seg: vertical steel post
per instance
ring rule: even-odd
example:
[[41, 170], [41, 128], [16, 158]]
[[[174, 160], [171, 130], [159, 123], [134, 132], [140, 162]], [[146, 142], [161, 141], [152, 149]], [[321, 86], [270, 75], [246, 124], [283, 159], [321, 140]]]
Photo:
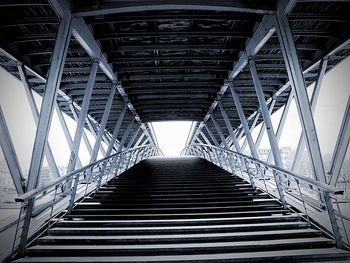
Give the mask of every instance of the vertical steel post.
[[332, 158], [331, 165], [330, 169], [328, 173], [331, 177], [329, 179], [329, 183], [334, 186], [336, 186], [339, 177], [343, 162], [345, 158], [348, 148], [350, 140], [350, 97], [349, 97], [340, 129], [335, 148]]
[[[59, 121], [65, 136], [67, 143], [69, 147], [70, 151], [72, 151], [73, 147], [73, 141], [71, 136], [67, 125], [62, 112], [59, 107], [57, 103], [56, 102], [55, 106]], [[79, 156], [77, 158], [77, 168], [83, 167], [82, 166]]]
[[106, 104], [102, 118], [95, 143], [90, 160], [90, 164], [96, 161], [99, 149], [100, 149], [102, 138], [104, 134], [105, 129], [108, 119], [115, 94], [116, 90], [116, 85], [113, 84], [111, 88], [111, 91]]
[[142, 133], [135, 144], [134, 147], [138, 147], [145, 135], [143, 131]]
[[[327, 67], [328, 62], [328, 58], [323, 58], [320, 63], [320, 64], [316, 81], [314, 87], [310, 102], [311, 112], [314, 113], [318, 99], [320, 92], [324, 75]], [[304, 149], [305, 145], [305, 136], [304, 131], [302, 131], [298, 141], [298, 145], [296, 150], [294, 160], [293, 158], [292, 166], [291, 170], [294, 171], [296, 170], [301, 161], [301, 157], [303, 156], [302, 151]], [[313, 170], [314, 174], [317, 171]]]
[[211, 145], [211, 143], [208, 138], [207, 138], [203, 132], [200, 132], [198, 136], [197, 137], [201, 136], [201, 137], [205, 140], [206, 144]]
[[[97, 139], [97, 135], [94, 128], [92, 123], [88, 116], [87, 115], [86, 122], [89, 128], [89, 130], [92, 134], [95, 140]], [[90, 150], [91, 148], [90, 155], [91, 157], [92, 153], [92, 147], [91, 147], [85, 132], [84, 130], [83, 136], [85, 143], [87, 139], [87, 143], [85, 144], [89, 144]], [[103, 156], [104, 156], [106, 152], [101, 143], [100, 145], [100, 150]], [[98, 126], [95, 124], [96, 129], [98, 130]]]
[[118, 152], [122, 151], [123, 148], [129, 134], [133, 125], [135, 120], [133, 116], [132, 119], [129, 123], [124, 134], [123, 135], [122, 140], [121, 140], [118, 148]]
[[211, 132], [208, 126], [206, 125], [208, 124], [204, 124], [204, 126], [208, 132], [209, 135], [215, 146], [219, 147], [219, 144], [215, 137]]
[[129, 149], [133, 146], [132, 145], [134, 142], [141, 128], [139, 124], [137, 122], [137, 128], [134, 133], [127, 146], [127, 149]]
[[[18, 66], [17, 64], [18, 69], [24, 89], [28, 100], [29, 105], [31, 109], [32, 115], [36, 126], [38, 125], [39, 113], [36, 103], [33, 96], [27, 74], [24, 66], [21, 62]], [[53, 154], [48, 140], [46, 143], [45, 154], [50, 170], [54, 178], [58, 178], [60, 177], [59, 173]]]
[[[279, 142], [281, 137], [285, 124], [289, 111], [291, 104], [292, 101], [294, 96], [293, 96], [292, 92], [291, 92], [288, 99], [286, 104], [285, 105], [282, 113], [281, 118], [279, 122], [278, 127], [276, 131], [276, 138], [278, 144]], [[270, 151], [267, 162], [271, 162], [272, 156], [271, 151]]]
[[0, 145], [3, 151], [6, 162], [15, 187], [17, 192], [19, 195], [23, 194], [25, 190], [24, 181], [25, 181], [23, 177], [19, 162], [12, 142], [10, 135], [3, 112], [0, 105]]
[[115, 126], [110, 143], [106, 152], [106, 153], [105, 157], [110, 156], [112, 152], [114, 144], [117, 139], [117, 136], [119, 132], [122, 122], [124, 118], [127, 107], [127, 106], [128, 105], [124, 104], [118, 119]]
[[[283, 164], [275, 134], [270, 116], [270, 113], [266, 104], [263, 88], [260, 81], [256, 67], [255, 61], [250, 57], [248, 61], [250, 70], [254, 84], [255, 89], [258, 99], [265, 126], [266, 126], [267, 133], [275, 163], [278, 167], [283, 168]], [[275, 175], [276, 184], [280, 199], [284, 207], [287, 206], [283, 190], [283, 179], [277, 173]], [[273, 108], [274, 103], [272, 103], [270, 107]]]
[[[39, 175], [41, 171], [45, 147], [48, 137], [54, 106], [59, 88], [65, 60], [71, 36], [71, 27], [72, 17], [68, 15], [62, 18], [60, 22], [52, 55], [48, 78], [46, 83], [45, 92], [43, 97], [41, 109], [35, 137], [28, 177], [27, 191], [30, 191], [36, 188], [38, 184]], [[19, 255], [23, 256], [27, 242], [27, 238], [29, 230], [32, 211], [34, 204], [34, 200], [30, 199], [26, 208], [25, 217], [20, 240]]]
[[211, 119], [214, 125], [214, 126], [218, 133], [221, 140], [224, 145], [225, 148], [228, 149], [230, 148], [228, 146], [226, 140], [222, 132], [220, 127], [214, 117], [212, 113], [211, 115]]
[[239, 144], [233, 131], [233, 129], [227, 114], [224, 109], [221, 101], [218, 102], [218, 103], [220, 111], [223, 117], [227, 128], [231, 137], [231, 139], [234, 145], [237, 152], [241, 153], [241, 148]]
[[[88, 151], [91, 157], [92, 152], [92, 148], [88, 138], [86, 134], [84, 129], [83, 128], [82, 137], [83, 139]], [[79, 123], [79, 118], [76, 111], [75, 106], [74, 108], [73, 103], [71, 100], [69, 103], [69, 107], [77, 124]], [[93, 134], [94, 136], [94, 133], [95, 132], [91, 131]]]
[[247, 139], [250, 150], [251, 153], [253, 158], [259, 159], [259, 157], [253, 141], [252, 136], [249, 129], [247, 120], [246, 119], [241, 103], [237, 94], [235, 90], [232, 82], [229, 82], [229, 86], [233, 100], [241, 122], [243, 127], [246, 139]]
[[[260, 117], [260, 111], [257, 111], [256, 115], [255, 116], [252, 124], [250, 128], [250, 132], [252, 133], [256, 126], [257, 122]], [[241, 150], [243, 153], [247, 144], [247, 139], [245, 138], [242, 145]]]
[[67, 170], [67, 174], [68, 173], [72, 172], [75, 168], [80, 146], [82, 136], [85, 122], [87, 115], [91, 97], [92, 93], [98, 68], [98, 61], [94, 61], [92, 65], [90, 74], [86, 87], [83, 100], [79, 118], [77, 125], [73, 142], [73, 150], [71, 151], [70, 158]]
[[277, 12], [275, 21], [276, 29], [286, 67], [291, 84], [295, 92], [295, 98], [300, 115], [300, 119], [305, 136], [308, 150], [310, 155], [313, 168], [316, 173], [315, 178], [321, 182], [326, 183], [326, 179], [322, 157], [315, 125], [310, 105], [305, 83], [299, 61], [296, 48], [289, 23], [286, 14], [279, 12]]
[[[295, 92], [295, 96], [302, 126], [305, 135], [306, 143], [315, 175], [315, 179], [323, 183], [327, 183], [327, 180], [324, 168], [322, 157], [315, 125], [309, 101], [305, 83], [299, 61], [292, 33], [287, 16], [283, 11], [279, 10], [276, 14], [275, 21], [276, 30], [290, 81]], [[324, 201], [326, 205], [336, 243], [338, 247], [342, 247], [342, 240], [340, 232], [329, 195], [329, 193], [324, 193]]]
[[[263, 122], [261, 127], [256, 141], [255, 144], [256, 149], [259, 149], [260, 147], [261, 142], [266, 129], [266, 126], [265, 121]], [[276, 98], [273, 98], [269, 106], [268, 112], [270, 117], [270, 114], [271, 116], [276, 100]]]

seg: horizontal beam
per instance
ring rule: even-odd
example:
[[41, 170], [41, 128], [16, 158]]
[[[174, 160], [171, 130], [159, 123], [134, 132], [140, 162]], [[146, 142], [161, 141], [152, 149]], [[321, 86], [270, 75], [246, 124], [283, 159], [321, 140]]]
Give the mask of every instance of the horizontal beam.
[[123, 80], [123, 84], [126, 89], [138, 88], [153, 87], [182, 87], [203, 86], [213, 86], [220, 85], [220, 81], [215, 80], [215, 81], [211, 80], [205, 81], [174, 81], [166, 80], [168, 81], [163, 80], [162, 82], [153, 82], [149, 81], [145, 82], [138, 83], [140, 82], [129, 82], [125, 80], [124, 82]]
[[275, 1], [263, 2], [257, 2], [251, 3], [243, 0], [229, 1], [218, 0], [214, 1], [204, 0], [206, 1], [196, 0], [189, 1], [185, 0], [162, 0], [161, 2], [153, 0], [146, 1], [100, 1], [98, 6], [92, 7], [91, 5], [75, 6], [73, 11], [75, 16], [80, 16], [84, 17], [91, 16], [97, 16], [111, 14], [134, 12], [152, 11], [187, 10], [221, 11], [230, 12], [252, 13], [261, 14], [273, 14], [276, 9]]
[[157, 37], [174, 37], [178, 36], [185, 37], [227, 37], [242, 38], [246, 38], [250, 37], [250, 33], [246, 31], [212, 31], [209, 30], [205, 31], [167, 31], [145, 32], [120, 32], [106, 33], [96, 34], [95, 39], [100, 40], [98, 41], [104, 40], [108, 40], [124, 38], [135, 38], [139, 37], [144, 38]]
[[[222, 56], [218, 55], [208, 56], [210, 55], [202, 56], [191, 56], [186, 55], [182, 56], [156, 56], [158, 57], [152, 56], [125, 56], [113, 58], [112, 56], [109, 60], [110, 64], [121, 63], [139, 62], [160, 61], [194, 61], [192, 60], [199, 61], [214, 61], [227, 62], [232, 63], [233, 58], [230, 56]], [[105, 52], [109, 53], [108, 51]]]
[[151, 65], [153, 66], [128, 66], [118, 67], [117, 70], [118, 73], [135, 72], [153, 71], [170, 70], [184, 71], [191, 70], [196, 70], [215, 71], [229, 71], [231, 68], [228, 66], [223, 65], [211, 66], [190, 66], [186, 65], [174, 66], [157, 66]]
[[225, 74], [220, 73], [216, 74], [204, 73], [193, 73], [177, 74], [179, 73], [171, 74], [167, 73], [168, 74], [156, 74], [140, 75], [142, 74], [136, 75], [120, 76], [120, 81], [129, 80], [141, 80], [162, 79], [171, 79], [175, 78], [182, 79], [187, 79], [191, 78], [198, 79], [205, 79], [203, 80], [210, 79], [223, 79], [225, 78]]

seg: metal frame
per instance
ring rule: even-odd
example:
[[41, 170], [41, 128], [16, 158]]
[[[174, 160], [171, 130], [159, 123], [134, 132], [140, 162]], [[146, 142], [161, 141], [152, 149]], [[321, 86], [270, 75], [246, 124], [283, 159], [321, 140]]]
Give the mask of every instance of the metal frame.
[[96, 161], [99, 149], [100, 149], [102, 138], [103, 137], [108, 118], [110, 114], [110, 110], [112, 105], [116, 90], [116, 85], [112, 85], [111, 91], [107, 101], [101, 122], [98, 132], [97, 137], [95, 141], [95, 143], [92, 154], [91, 153], [90, 163], [92, 163]]
[[69, 173], [75, 170], [76, 165], [77, 157], [79, 153], [80, 144], [87, 115], [92, 92], [94, 85], [98, 67], [98, 63], [96, 60], [92, 65], [90, 74], [89, 79], [86, 86], [84, 97], [76, 129], [73, 142], [73, 149], [71, 152], [69, 162], [67, 169], [67, 173]]
[[16, 190], [18, 194], [23, 194], [25, 191], [25, 180], [23, 176], [19, 162], [16, 154], [14, 146], [11, 139], [10, 135], [3, 112], [0, 105], [0, 144], [9, 170]]
[[330, 176], [329, 180], [329, 184], [333, 186], [336, 186], [339, 178], [341, 169], [346, 156], [347, 151], [349, 150], [350, 134], [350, 98], [349, 96], [345, 110], [344, 116], [342, 122], [337, 140], [331, 162], [331, 165], [328, 173], [326, 173]]
[[[32, 114], [35, 124], [38, 125], [39, 113], [36, 103], [34, 99], [32, 91], [24, 65], [21, 63], [17, 65], [18, 69], [21, 79], [28, 101]], [[49, 166], [51, 172], [54, 178], [56, 178], [60, 177], [60, 176], [53, 154], [50, 145], [49, 141], [45, 142], [47, 143], [45, 150], [45, 156]]]

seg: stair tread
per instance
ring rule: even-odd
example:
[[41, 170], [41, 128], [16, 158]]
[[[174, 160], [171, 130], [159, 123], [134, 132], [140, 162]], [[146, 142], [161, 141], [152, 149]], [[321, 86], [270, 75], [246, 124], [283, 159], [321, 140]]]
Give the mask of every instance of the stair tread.
[[259, 260], [261, 262], [271, 260], [295, 260], [308, 258], [309, 259], [334, 259], [344, 257], [350, 257], [350, 253], [336, 248], [320, 248], [316, 249], [309, 249], [287, 250], [253, 252], [225, 253], [192, 255], [175, 255], [149, 256], [145, 255], [141, 256], [91, 256], [83, 257], [79, 256], [71, 257], [27, 257], [14, 261], [19, 263], [22, 262], [154, 262], [197, 261], [199, 262], [210, 261], [214, 262], [220, 260], [228, 260], [232, 262], [242, 262], [243, 260], [251, 262]]
[[99, 230], [103, 231], [118, 230], [155, 230], [188, 229], [207, 229], [212, 228], [216, 229], [225, 228], [231, 228], [254, 227], [278, 226], [286, 225], [295, 226], [303, 225], [308, 226], [309, 224], [305, 222], [271, 222], [267, 223], [262, 223], [244, 224], [240, 224], [218, 225], [213, 225], [181, 226], [158, 226], [136, 227], [94, 227], [55, 227], [50, 230], [76, 230], [74, 231], [82, 230], [80, 231], [89, 230]]
[[[205, 218], [183, 219], [158, 219], [136, 220], [128, 220], [128, 223], [163, 223], [190, 222], [200, 222], [223, 221], [236, 221], [251, 220], [278, 219], [284, 219], [293, 218], [299, 219], [301, 214], [292, 214], [288, 215], [280, 215], [262, 216], [240, 217], [217, 218], [211, 218], [203, 219]], [[60, 219], [55, 221], [57, 221], [57, 223], [67, 222], [68, 223], [77, 223], [77, 224], [82, 222], [87, 223], [100, 223], [111, 222], [116, 224], [121, 223], [125, 223], [125, 220], [68, 220]]]
[[212, 233], [182, 234], [175, 234], [153, 235], [129, 235], [107, 236], [90, 235], [72, 236], [45, 236], [40, 239], [97, 239], [95, 240], [104, 239], [149, 239], [154, 238], [165, 239], [169, 238], [200, 237], [211, 237], [215, 236], [219, 237], [240, 236], [250, 236], [257, 235], [255, 236], [263, 235], [293, 234], [310, 232], [308, 233], [319, 233], [319, 230], [311, 229], [288, 229], [284, 230], [255, 231], [245, 232], [238, 232]]
[[222, 242], [198, 243], [178, 243], [172, 244], [140, 245], [67, 245], [35, 245], [27, 250], [36, 250], [40, 249], [42, 250], [46, 249], [69, 250], [85, 249], [86, 250], [102, 250], [131, 249], [159, 249], [174, 248], [179, 249], [184, 248], [221, 247], [250, 247], [269, 246], [281, 244], [307, 244], [316, 242], [320, 242], [325, 243], [334, 244], [334, 241], [326, 238], [320, 237], [313, 238], [308, 238], [286, 239], [265, 240], [253, 241]]
[[154, 159], [143, 161], [112, 180], [73, 208], [72, 213], [66, 214], [61, 218], [52, 220], [53, 224], [44, 236], [40, 237], [26, 251], [26, 257], [14, 262], [225, 262], [300, 262], [342, 260], [350, 256], [349, 252], [335, 248], [335, 241], [326, 237], [319, 229], [312, 228], [309, 222], [301, 218], [303, 214], [294, 212], [287, 208], [283, 208], [278, 200], [258, 189], [253, 188], [249, 183], [235, 175], [231, 174], [208, 162], [197, 158], [190, 159]]

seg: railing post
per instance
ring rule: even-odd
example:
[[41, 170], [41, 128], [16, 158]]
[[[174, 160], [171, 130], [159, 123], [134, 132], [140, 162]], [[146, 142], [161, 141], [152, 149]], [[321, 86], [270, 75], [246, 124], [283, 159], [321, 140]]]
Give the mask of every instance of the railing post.
[[71, 192], [70, 199], [67, 211], [68, 214], [70, 214], [72, 210], [75, 200], [77, 188], [79, 183], [80, 174], [76, 174], [74, 177], [74, 183], [72, 189], [70, 190]]

